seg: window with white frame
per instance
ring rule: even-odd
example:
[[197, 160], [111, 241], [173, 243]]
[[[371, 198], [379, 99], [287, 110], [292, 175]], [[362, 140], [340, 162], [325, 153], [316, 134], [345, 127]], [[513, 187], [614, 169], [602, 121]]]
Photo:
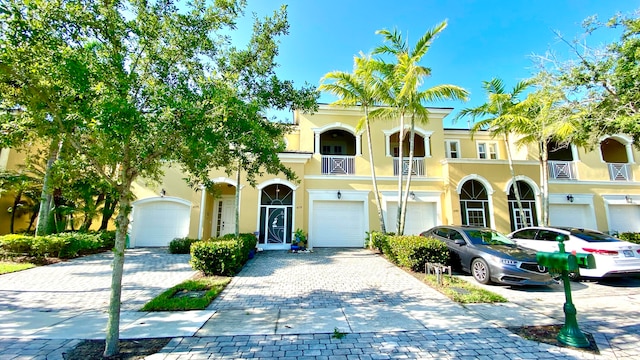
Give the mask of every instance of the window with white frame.
[[460, 144], [458, 140], [447, 140], [445, 141], [446, 151], [446, 157], [449, 158], [460, 158]]
[[481, 159], [497, 159], [498, 157], [497, 147], [497, 143], [495, 142], [477, 142], [477, 146], [478, 158]]

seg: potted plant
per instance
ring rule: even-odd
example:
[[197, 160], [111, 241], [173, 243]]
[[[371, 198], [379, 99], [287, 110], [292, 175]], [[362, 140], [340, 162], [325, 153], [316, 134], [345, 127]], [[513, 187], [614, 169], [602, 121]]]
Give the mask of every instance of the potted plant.
[[[305, 231], [299, 228], [294, 233], [294, 238], [292, 242], [292, 250], [300, 250], [304, 250], [306, 247], [306, 236]], [[294, 249], [294, 245], [296, 248]]]

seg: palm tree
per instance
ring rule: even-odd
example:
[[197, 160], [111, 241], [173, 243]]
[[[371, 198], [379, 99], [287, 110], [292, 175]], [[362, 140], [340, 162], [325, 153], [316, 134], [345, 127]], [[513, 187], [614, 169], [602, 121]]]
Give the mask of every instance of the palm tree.
[[574, 137], [577, 133], [579, 117], [572, 109], [572, 103], [566, 96], [562, 88], [555, 84], [552, 75], [542, 71], [533, 81], [538, 85], [538, 89], [518, 105], [524, 110], [529, 111], [529, 116], [519, 118], [513, 125], [514, 132], [523, 136], [516, 142], [517, 146], [536, 143], [538, 147], [540, 168], [540, 179], [542, 186], [542, 214], [541, 221], [544, 227], [549, 225], [549, 203], [548, 180], [549, 176], [548, 165], [548, 143], [553, 140], [561, 144], [582, 144], [582, 140]]
[[378, 93], [381, 81], [378, 75], [378, 73], [382, 64], [372, 59], [368, 56], [360, 52], [360, 56], [354, 56], [354, 66], [353, 73], [349, 73], [338, 71], [328, 72], [321, 80], [322, 84], [320, 85], [319, 90], [331, 93], [341, 98], [330, 105], [353, 106], [360, 105], [365, 115], [360, 119], [355, 130], [359, 131], [364, 127], [366, 132], [368, 147], [370, 167], [375, 199], [381, 231], [386, 234], [386, 230], [376, 176], [370, 126], [370, 118], [369, 114], [371, 106], [375, 106], [379, 98]]
[[[489, 129], [493, 136], [502, 135], [505, 141], [507, 152], [508, 163], [512, 179], [517, 206], [519, 211], [518, 216], [524, 226], [530, 226], [525, 215], [520, 196], [519, 187], [517, 186], [516, 175], [513, 164], [511, 148], [509, 138], [509, 134], [515, 131], [514, 126], [527, 122], [530, 112], [519, 105], [521, 101], [517, 98], [531, 85], [531, 81], [527, 80], [518, 82], [510, 92], [506, 91], [503, 81], [497, 78], [494, 78], [489, 81], [483, 81], [483, 88], [486, 92], [488, 99], [486, 103], [474, 108], [466, 108], [460, 111], [454, 120], [455, 121], [463, 117], [468, 116], [474, 121], [480, 118], [484, 118], [473, 125], [470, 130], [472, 135], [482, 129]], [[517, 218], [515, 223], [518, 224]]]
[[[382, 93], [386, 95], [381, 101], [390, 107], [376, 110], [375, 117], [400, 118], [399, 144], [398, 199], [397, 234], [402, 235], [404, 231], [406, 212], [406, 206], [410, 189], [415, 131], [415, 121], [428, 122], [428, 111], [422, 102], [450, 99], [466, 99], [468, 94], [465, 89], [452, 85], [439, 85], [420, 92], [419, 88], [423, 85], [424, 79], [431, 75], [431, 69], [418, 64], [429, 49], [433, 41], [440, 32], [446, 28], [448, 22], [444, 21], [424, 33], [412, 50], [398, 31], [380, 30], [376, 32], [383, 36], [385, 43], [374, 50], [374, 54], [385, 54], [395, 56], [395, 62], [384, 67], [382, 71], [385, 77], [386, 91]], [[406, 189], [403, 193], [404, 163], [404, 156], [405, 117], [410, 114], [409, 161]]]

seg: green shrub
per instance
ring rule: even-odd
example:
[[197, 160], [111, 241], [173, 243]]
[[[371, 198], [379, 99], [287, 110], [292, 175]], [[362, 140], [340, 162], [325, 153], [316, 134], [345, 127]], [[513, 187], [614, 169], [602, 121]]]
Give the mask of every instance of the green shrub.
[[201, 271], [207, 275], [220, 275], [229, 276], [235, 274], [243, 264], [242, 255], [242, 246], [241, 242], [234, 239], [212, 239], [205, 241], [194, 242], [191, 247], [191, 264], [194, 269]]
[[392, 236], [387, 239], [392, 256], [390, 257], [394, 262], [400, 266], [409, 268], [413, 271], [418, 272], [424, 271], [425, 263], [437, 263], [446, 264], [449, 260], [449, 252], [445, 243], [436, 239], [423, 237], [414, 235], [415, 236]]
[[195, 239], [186, 237], [184, 238], [176, 238], [171, 241], [169, 245], [169, 252], [172, 254], [190, 254], [191, 245], [196, 242], [201, 240], [199, 239]]
[[373, 231], [368, 234], [369, 247], [376, 249], [384, 254], [389, 256], [390, 252], [388, 240], [389, 236], [393, 236], [393, 233], [384, 233], [376, 231]]
[[114, 230], [102, 230], [104, 231], [95, 232], [98, 234], [102, 244], [101, 243], [101, 248], [106, 249], [113, 249], [115, 246], [116, 231]]
[[637, 244], [640, 244], [640, 233], [628, 232], [622, 232], [624, 233], [619, 233], [617, 237], [622, 240]]
[[20, 255], [24, 254], [27, 255], [31, 253], [31, 245], [33, 237], [28, 235], [20, 234], [9, 234], [7, 235], [0, 236], [0, 251], [5, 254], [10, 255]]
[[239, 235], [239, 239], [242, 245], [243, 264], [248, 260], [250, 251], [256, 248], [257, 243], [257, 239], [255, 235], [251, 233], [240, 233]]
[[65, 259], [69, 258], [73, 258], [84, 254], [93, 253], [102, 249], [112, 248], [111, 239], [111, 234], [93, 233], [70, 232], [36, 237], [32, 236], [15, 234], [0, 236], [0, 249], [3, 253], [13, 255], [24, 255], [37, 258], [49, 257], [57, 257]]

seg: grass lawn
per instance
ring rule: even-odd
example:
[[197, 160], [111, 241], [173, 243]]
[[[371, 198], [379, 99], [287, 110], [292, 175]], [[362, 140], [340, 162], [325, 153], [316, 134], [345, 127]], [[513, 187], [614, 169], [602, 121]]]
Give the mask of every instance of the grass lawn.
[[203, 276], [198, 278], [188, 280], [169, 289], [147, 303], [141, 310], [144, 311], [171, 311], [194, 310], [202, 310], [206, 308], [226, 286], [230, 281], [231, 277], [215, 276]]
[[454, 276], [442, 275], [442, 284], [438, 284], [436, 280], [436, 275], [424, 275], [423, 281], [433, 288], [437, 290], [458, 303], [486, 303], [507, 302], [507, 299], [500, 295], [481, 288]]
[[36, 265], [29, 263], [24, 263], [10, 262], [0, 261], [0, 274], [2, 274], [14, 272], [23, 270], [35, 267]]

